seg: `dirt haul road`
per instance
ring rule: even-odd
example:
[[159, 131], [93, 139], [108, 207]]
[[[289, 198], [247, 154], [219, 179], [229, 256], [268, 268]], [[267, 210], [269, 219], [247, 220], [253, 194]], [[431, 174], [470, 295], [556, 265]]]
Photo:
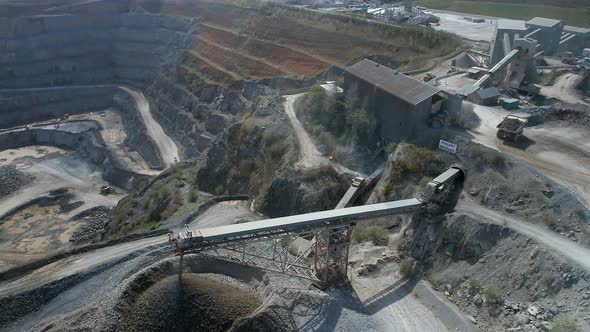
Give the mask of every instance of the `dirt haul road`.
[[[102, 266], [127, 257], [133, 253], [154, 246], [167, 246], [168, 237], [164, 235], [125, 243], [98, 249], [90, 252], [74, 255], [47, 265], [17, 279], [5, 282], [0, 282], [0, 298], [20, 293], [75, 274], [96, 269]], [[236, 218], [245, 218], [249, 220], [254, 220], [260, 217], [249, 210], [246, 202], [230, 202], [219, 203], [207, 210], [189, 225], [192, 229], [233, 224]], [[181, 231], [181, 228], [174, 231]]]
[[534, 167], [546, 175], [567, 188], [580, 198], [581, 203], [590, 209], [590, 131], [586, 128], [563, 122], [554, 122], [525, 129], [524, 135], [528, 138], [530, 145], [525, 148], [505, 144], [496, 137], [497, 129], [496, 127], [508, 113], [498, 109], [478, 105], [474, 105], [474, 111], [481, 120], [480, 126], [469, 132], [475, 137], [474, 141], [512, 156]]
[[124, 86], [120, 86], [118, 87], [130, 94], [134, 99], [141, 116], [146, 127], [148, 136], [153, 140], [158, 148], [163, 164], [169, 167], [173, 165], [179, 161], [179, 152], [177, 146], [170, 136], [166, 134], [161, 126], [153, 117], [151, 113], [149, 104], [143, 93]]
[[534, 240], [555, 253], [566, 258], [573, 263], [590, 272], [590, 249], [576, 243], [568, 239], [553, 232], [531, 224], [524, 221], [514, 216], [496, 211], [477, 204], [470, 201], [461, 200], [455, 209], [456, 212], [466, 214], [476, 218], [482, 218], [487, 222], [493, 223], [507, 227], [525, 236]]
[[309, 135], [297, 117], [294, 107], [296, 100], [303, 96], [304, 92], [299, 94], [289, 95], [285, 96], [284, 108], [295, 132], [298, 141], [300, 146], [300, 160], [295, 165], [304, 168], [313, 168], [325, 165], [332, 165], [338, 172], [359, 175], [364, 175], [349, 169], [337, 163], [331, 161], [320, 153]]
[[285, 96], [285, 100], [284, 107], [288, 117], [294, 129], [298, 141], [299, 141], [301, 154], [299, 162], [304, 168], [310, 168], [325, 165], [329, 163], [328, 159], [327, 159], [320, 154], [308, 133], [305, 130], [302, 124], [297, 117], [294, 108], [294, 102], [305, 94], [302, 93], [298, 94]]
[[576, 88], [583, 78], [582, 75], [571, 73], [566, 73], [558, 78], [552, 86], [542, 86], [540, 93], [545, 96], [554, 98], [562, 101], [567, 103], [576, 104], [580, 104], [590, 106], [590, 104], [586, 103], [582, 98], [581, 94]]

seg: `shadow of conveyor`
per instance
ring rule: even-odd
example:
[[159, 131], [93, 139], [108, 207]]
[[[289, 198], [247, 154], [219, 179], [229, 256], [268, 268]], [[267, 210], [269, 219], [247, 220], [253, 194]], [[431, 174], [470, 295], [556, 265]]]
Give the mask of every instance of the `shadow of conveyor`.
[[374, 314], [409, 295], [418, 282], [419, 278], [414, 278], [410, 279], [403, 279], [399, 280], [393, 284], [370, 297], [363, 302], [365, 310], [370, 314]]

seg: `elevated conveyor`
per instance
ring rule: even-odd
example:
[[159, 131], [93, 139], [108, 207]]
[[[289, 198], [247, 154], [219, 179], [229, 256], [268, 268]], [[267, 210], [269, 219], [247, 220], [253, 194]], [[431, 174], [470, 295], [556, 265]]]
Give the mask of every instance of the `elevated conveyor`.
[[[169, 235], [170, 241], [176, 253], [181, 256], [188, 253], [199, 253], [236, 261], [270, 270], [305, 278], [316, 281], [323, 285], [346, 278], [348, 265], [348, 253], [352, 231], [358, 221], [399, 214], [410, 214], [422, 211], [426, 203], [453, 187], [450, 183], [456, 180], [463, 171], [454, 166], [437, 178], [441, 182], [436, 185], [434, 191], [429, 184], [428, 195], [422, 194], [415, 198], [355, 207], [344, 208], [223, 226], [201, 229], [193, 231], [186, 225], [187, 231], [182, 233]], [[303, 250], [290, 250], [293, 243], [300, 237], [314, 240]], [[312, 265], [308, 259], [314, 260]]]

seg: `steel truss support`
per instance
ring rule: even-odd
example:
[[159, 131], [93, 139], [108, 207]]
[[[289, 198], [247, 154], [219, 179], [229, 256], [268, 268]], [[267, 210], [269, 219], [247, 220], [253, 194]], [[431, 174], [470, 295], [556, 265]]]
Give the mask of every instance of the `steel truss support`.
[[[320, 230], [314, 232], [288, 233], [272, 235], [262, 238], [254, 239], [250, 238], [217, 245], [199, 248], [198, 246], [186, 247], [179, 247], [175, 241], [171, 241], [175, 245], [175, 250], [181, 255], [192, 253], [199, 253], [204, 255], [217, 257], [264, 269], [307, 279], [318, 282], [322, 287], [346, 279], [348, 263], [349, 248], [352, 230], [355, 225], [351, 224], [336, 228]], [[297, 239], [304, 236], [308, 238], [316, 238], [315, 242], [303, 247], [295, 248], [294, 244]]]

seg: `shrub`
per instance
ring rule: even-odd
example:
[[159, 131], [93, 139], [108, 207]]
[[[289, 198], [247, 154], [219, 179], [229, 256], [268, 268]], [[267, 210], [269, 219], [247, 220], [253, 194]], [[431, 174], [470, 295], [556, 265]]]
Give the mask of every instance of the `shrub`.
[[502, 291], [497, 287], [493, 286], [490, 286], [484, 290], [484, 295], [488, 303], [498, 303], [502, 301], [503, 299]]
[[218, 185], [215, 189], [215, 191], [216, 195], [222, 195], [225, 191], [224, 185], [222, 184]]
[[190, 203], [194, 203], [198, 200], [199, 196], [199, 192], [197, 187], [196, 186], [192, 186], [190, 190], [188, 199]]
[[400, 265], [400, 272], [403, 278], [405, 279], [409, 279], [414, 275], [415, 271], [415, 261], [410, 259], [409, 259], [402, 261]]
[[554, 321], [549, 331], [552, 332], [574, 332], [578, 331], [578, 329], [575, 318], [570, 317], [563, 317]]
[[353, 240], [358, 243], [368, 241], [372, 241], [376, 245], [380, 246], [384, 246], [388, 244], [389, 240], [389, 232], [384, 227], [377, 225], [371, 225], [367, 226], [360, 226], [355, 229], [353, 236]]
[[441, 210], [441, 206], [438, 204], [434, 202], [428, 202], [426, 205], [426, 214], [432, 216], [434, 216], [438, 214]]
[[505, 160], [505, 156], [497, 151], [491, 150], [485, 153], [483, 158], [484, 160], [489, 166], [497, 168], [504, 166]]
[[479, 290], [480, 286], [479, 280], [475, 278], [472, 277], [467, 280], [467, 287], [470, 294], [475, 294]]
[[388, 144], [385, 150], [389, 154], [393, 153], [397, 148], [398, 144], [394, 142]]

